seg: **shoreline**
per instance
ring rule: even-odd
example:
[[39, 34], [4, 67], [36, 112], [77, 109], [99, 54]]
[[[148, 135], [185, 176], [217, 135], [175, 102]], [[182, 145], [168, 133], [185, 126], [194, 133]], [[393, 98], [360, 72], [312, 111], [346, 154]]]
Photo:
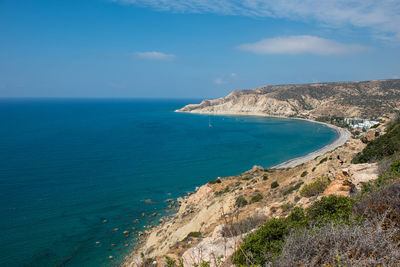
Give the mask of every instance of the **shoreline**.
[[351, 137], [351, 133], [347, 129], [336, 126], [328, 123], [316, 121], [311, 119], [301, 118], [297, 118], [295, 117], [291, 118], [283, 116], [274, 116], [268, 115], [264, 113], [258, 113], [250, 112], [246, 113], [234, 112], [217, 112], [219, 113], [211, 112], [194, 112], [192, 111], [188, 112], [179, 110], [175, 110], [174, 112], [187, 113], [204, 115], [227, 116], [254, 116], [265, 117], [289, 119], [302, 120], [310, 122], [324, 125], [334, 130], [338, 133], [338, 137], [332, 142], [328, 144], [321, 148], [299, 157], [293, 158], [278, 164], [269, 168], [275, 169], [288, 168], [292, 168], [323, 155], [341, 146], [346, 143], [349, 138]]
[[276, 168], [274, 169], [283, 168], [292, 168], [309, 161], [325, 154], [336, 149], [336, 148], [341, 146], [347, 142], [351, 135], [349, 131], [346, 129], [335, 126], [330, 124], [319, 122], [311, 121], [313, 122], [323, 124], [333, 129], [337, 132], [339, 136], [331, 143], [315, 151], [309, 153], [303, 156], [298, 157], [291, 159], [279, 164], [272, 167], [270, 168]]
[[[298, 118], [293, 118], [273, 116], [269, 116], [265, 114], [242, 114], [236, 114], [230, 113], [230, 114], [197, 112], [183, 112], [184, 113], [189, 113], [209, 115], [221, 115], [244, 116], [256, 116], [271, 117], [289, 119], [305, 120], [313, 123], [317, 123], [322, 124], [334, 130], [338, 133], [338, 137], [332, 142], [328, 144], [321, 148], [311, 152], [303, 156], [297, 157], [283, 162], [270, 168], [282, 170], [286, 168], [293, 168], [307, 162], [309, 162], [320, 156], [330, 152], [343, 145], [348, 141], [351, 135], [347, 129], [342, 128], [326, 123], [322, 122], [314, 121], [310, 119]], [[122, 266], [133, 266], [138, 263], [139, 258], [137, 252], [144, 244], [150, 235], [148, 235], [156, 229], [160, 230], [161, 228], [156, 227], [162, 227], [163, 224], [175, 219], [179, 212], [179, 207], [176, 213], [168, 215], [169, 219], [170, 220], [166, 220], [162, 223], [156, 223], [155, 226], [156, 228], [150, 230], [150, 232], [144, 236], [144, 239], [138, 243], [134, 251], [126, 256]], [[181, 112], [183, 111], [174, 111], [177, 112]], [[187, 196], [183, 198], [187, 199]]]

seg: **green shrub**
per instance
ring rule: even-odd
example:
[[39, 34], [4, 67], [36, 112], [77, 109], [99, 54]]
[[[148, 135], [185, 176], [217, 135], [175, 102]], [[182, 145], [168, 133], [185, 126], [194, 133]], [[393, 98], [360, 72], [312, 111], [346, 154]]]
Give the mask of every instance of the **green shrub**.
[[312, 171], [313, 173], [316, 169], [316, 167], [313, 167]]
[[282, 192], [283, 195], [287, 195], [293, 192], [294, 191], [299, 189], [304, 182], [302, 181], [299, 182], [295, 185], [290, 187]]
[[277, 181], [273, 181], [275, 182], [272, 182], [270, 186], [271, 186], [272, 189], [278, 187], [279, 185]]
[[251, 198], [250, 203], [254, 203], [258, 202], [263, 199], [263, 195], [260, 193], [259, 193], [255, 195]]
[[237, 265], [241, 264], [248, 266], [250, 265], [242, 251], [243, 250], [250, 259], [251, 263], [262, 266], [266, 262], [270, 259], [279, 254], [281, 248], [284, 243], [284, 239], [289, 231], [288, 225], [285, 219], [277, 219], [273, 218], [275, 219], [271, 219], [262, 226], [255, 232], [249, 235], [241, 245], [241, 249], [237, 250], [233, 255], [233, 262]]
[[378, 188], [380, 188], [386, 185], [390, 182], [393, 182], [393, 180], [400, 177], [400, 159], [395, 159], [397, 160], [394, 160], [386, 171], [378, 176], [378, 178], [373, 181], [374, 185]]
[[215, 179], [217, 180], [213, 180], [209, 181], [209, 184], [214, 184], [221, 183], [221, 180], [219, 179]]
[[319, 165], [327, 161], [329, 159], [325, 157], [326, 158], [321, 159], [319, 163], [317, 164]]
[[325, 222], [329, 221], [337, 223], [347, 223], [349, 222], [355, 200], [348, 197], [331, 195], [327, 197], [324, 197], [320, 200], [315, 202], [310, 207], [306, 209], [307, 216], [309, 220], [318, 225], [320, 225]]
[[[285, 242], [285, 239], [288, 234], [310, 226], [322, 226], [325, 222], [330, 221], [340, 224], [347, 224], [350, 220], [353, 206], [355, 201], [351, 198], [340, 196], [328, 196], [316, 202], [305, 211], [304, 208], [294, 207], [291, 212], [286, 218], [270, 219], [256, 231], [248, 235], [238, 250], [232, 256], [233, 262], [237, 265], [243, 265], [248, 266], [252, 264], [259, 266], [265, 266], [267, 262], [271, 262], [278, 257]], [[288, 203], [281, 206], [281, 208], [285, 206], [290, 207]], [[247, 262], [249, 258], [251, 262]]]
[[215, 195], [218, 196], [219, 196], [226, 193], [230, 192], [230, 190], [229, 186], [226, 186], [224, 190], [215, 192]]
[[304, 197], [310, 197], [318, 195], [324, 191], [326, 189], [330, 182], [327, 178], [320, 178], [315, 181], [315, 182], [308, 184], [304, 186], [303, 187], [300, 192], [300, 195]]
[[263, 175], [263, 179], [264, 181], [268, 180], [268, 175], [266, 174]]
[[301, 172], [303, 173], [299, 176], [304, 177], [309, 173], [307, 171], [303, 171], [305, 172]]
[[[291, 230], [300, 228], [306, 225], [307, 221], [302, 208], [294, 208], [288, 217], [278, 219], [274, 218], [269, 220], [256, 231], [248, 235], [237, 251], [232, 255], [233, 262], [237, 265], [241, 265], [250, 266], [252, 263], [262, 267], [266, 262], [270, 261], [277, 256], [280, 252], [286, 236]], [[251, 263], [247, 261], [246, 256], [252, 261]], [[245, 256], [243, 252], [247, 255]]]
[[186, 241], [190, 238], [197, 238], [201, 236], [201, 232], [190, 232], [184, 239], [183, 241]]
[[400, 120], [397, 120], [394, 124], [387, 128], [386, 134], [382, 135], [368, 143], [366, 147], [359, 153], [353, 158], [352, 163], [356, 164], [361, 163], [373, 162], [381, 160], [386, 156], [390, 156], [399, 151], [400, 151]]
[[248, 202], [243, 196], [239, 196], [236, 200], [236, 206], [239, 207], [243, 207], [247, 205], [248, 203]]
[[167, 267], [175, 267], [176, 265], [176, 260], [172, 259], [169, 257], [165, 255], [164, 257], [167, 265]]
[[397, 159], [393, 161], [389, 168], [389, 173], [391, 176], [396, 177], [400, 176], [400, 159]]

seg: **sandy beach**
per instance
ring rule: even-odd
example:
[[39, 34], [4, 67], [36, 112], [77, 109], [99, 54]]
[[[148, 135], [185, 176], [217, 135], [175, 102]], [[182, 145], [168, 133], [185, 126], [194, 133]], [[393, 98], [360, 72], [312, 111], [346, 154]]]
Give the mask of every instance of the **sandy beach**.
[[338, 134], [339, 135], [337, 139], [333, 142], [327, 145], [322, 148], [308, 154], [304, 156], [298, 157], [287, 161], [272, 167], [273, 168], [292, 168], [315, 158], [333, 150], [342, 145], [350, 138], [351, 134], [347, 129], [341, 128], [330, 124], [308, 120], [309, 121], [316, 123], [320, 123], [325, 125], [335, 130]]
[[[294, 158], [279, 164], [270, 168], [292, 168], [315, 158], [333, 150], [345, 144], [347, 140], [351, 137], [351, 133], [346, 129], [338, 127], [334, 125], [309, 119], [297, 118], [290, 118], [282, 116], [283, 117], [277, 116], [272, 116], [259, 112], [242, 112], [244, 113], [238, 112], [200, 112], [192, 111], [187, 113], [216, 115], [241, 116], [254, 116], [271, 117], [289, 119], [303, 120], [324, 125], [335, 130], [339, 134], [338, 138], [333, 142], [321, 148], [306, 155], [300, 157]], [[182, 112], [181, 110], [177, 110], [174, 112]]]

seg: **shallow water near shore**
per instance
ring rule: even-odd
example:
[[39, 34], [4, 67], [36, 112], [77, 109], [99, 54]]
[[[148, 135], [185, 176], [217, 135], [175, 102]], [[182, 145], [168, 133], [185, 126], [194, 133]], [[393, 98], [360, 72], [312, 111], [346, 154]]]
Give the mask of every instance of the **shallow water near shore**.
[[[135, 234], [125, 237], [123, 231], [128, 230], [132, 233], [132, 227], [139, 228], [146, 224], [155, 223], [163, 213], [166, 199], [175, 198], [217, 177], [236, 175], [258, 165], [268, 167], [307, 154], [328, 144], [337, 138], [337, 132], [323, 125], [299, 120], [244, 116], [214, 116], [178, 113], [172, 112], [186, 104], [200, 102], [196, 100], [79, 99], [0, 99], [0, 225], [2, 233], [0, 237], [0, 266], [115, 266], [133, 249]], [[140, 216], [143, 212], [149, 215], [157, 211], [158, 217]], [[143, 203], [143, 199], [152, 199], [153, 204]], [[141, 222], [134, 222], [138, 217]]]

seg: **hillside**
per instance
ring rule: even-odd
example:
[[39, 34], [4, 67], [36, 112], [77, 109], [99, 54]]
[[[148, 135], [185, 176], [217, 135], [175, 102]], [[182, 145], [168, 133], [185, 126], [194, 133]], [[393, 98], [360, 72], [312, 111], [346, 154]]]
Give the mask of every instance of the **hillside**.
[[400, 110], [400, 80], [383, 80], [356, 82], [340, 82], [292, 85], [281, 85], [265, 86], [250, 90], [238, 90], [234, 91], [226, 97], [213, 100], [205, 100], [198, 104], [194, 104], [188, 105], [176, 111], [183, 112], [200, 113], [233, 114], [264, 115], [286, 117], [300, 117], [313, 119], [325, 116], [332, 116], [358, 118], [370, 118], [379, 117], [385, 114], [391, 113], [395, 110]]
[[216, 179], [201, 187], [193, 194], [182, 199], [176, 215], [141, 234], [140, 245], [126, 260], [125, 266], [173, 266], [177, 267], [196, 266], [330, 266], [398, 266], [400, 262], [399, 246], [400, 212], [399, 192], [400, 186], [400, 156], [397, 150], [387, 153], [381, 161], [361, 164], [350, 163], [357, 155], [370, 154], [371, 149], [378, 152], [385, 148], [385, 140], [390, 137], [398, 145], [400, 136], [391, 134], [400, 127], [400, 121], [398, 120], [390, 125], [380, 126], [378, 131], [387, 132], [366, 144], [355, 138], [349, 139], [345, 144], [330, 152], [293, 168], [277, 169], [266, 169], [256, 166], [251, 170], [240, 175]]

